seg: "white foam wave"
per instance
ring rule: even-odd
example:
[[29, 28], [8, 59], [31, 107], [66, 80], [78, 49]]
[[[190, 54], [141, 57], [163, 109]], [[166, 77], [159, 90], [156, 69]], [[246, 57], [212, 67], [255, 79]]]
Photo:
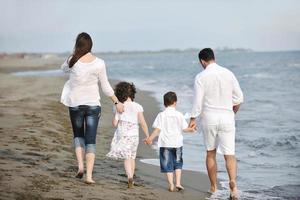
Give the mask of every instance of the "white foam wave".
[[255, 73], [253, 74], [245, 74], [240, 77], [245, 78], [250, 78], [265, 79], [270, 79], [277, 78], [273, 75], [275, 74], [263, 73]]

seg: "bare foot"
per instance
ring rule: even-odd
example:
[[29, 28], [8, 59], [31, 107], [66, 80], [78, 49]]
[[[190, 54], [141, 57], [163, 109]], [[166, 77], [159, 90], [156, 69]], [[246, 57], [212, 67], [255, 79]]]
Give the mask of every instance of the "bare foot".
[[211, 194], [215, 194], [213, 193], [217, 192], [217, 186], [211, 186], [209, 191], [207, 191]]
[[169, 184], [169, 189], [167, 189], [171, 192], [174, 192], [175, 190], [174, 184]]
[[78, 170], [78, 171], [75, 177], [81, 179], [82, 178], [84, 174], [83, 170]]
[[133, 178], [129, 178], [128, 181], [128, 188], [133, 188], [134, 186]]
[[177, 192], [178, 191], [183, 191], [184, 189], [185, 188], [181, 185], [176, 185]]
[[235, 200], [239, 199], [238, 198], [238, 190], [236, 184], [236, 182], [235, 181], [231, 181], [229, 182], [230, 192], [230, 199]]
[[91, 179], [88, 180], [88, 179], [84, 182], [87, 184], [92, 185], [90, 184], [95, 184], [95, 181]]

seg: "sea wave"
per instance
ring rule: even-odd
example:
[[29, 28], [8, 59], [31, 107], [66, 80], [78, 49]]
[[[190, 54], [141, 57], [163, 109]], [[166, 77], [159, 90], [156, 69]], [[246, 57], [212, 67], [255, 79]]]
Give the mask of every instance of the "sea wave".
[[[239, 190], [238, 195], [240, 199], [247, 200], [255, 200], [259, 199], [268, 200], [295, 200], [300, 199], [300, 185], [283, 185], [279, 186], [275, 186], [267, 189], [243, 190], [245, 191]], [[221, 182], [222, 189], [213, 194], [211, 197], [205, 199], [212, 200], [227, 200], [230, 194], [229, 191], [228, 182], [226, 181], [221, 181], [220, 184]]]
[[244, 74], [240, 77], [243, 78], [249, 78], [264, 79], [274, 79], [277, 77], [273, 74], [267, 73], [256, 73], [252, 74]]

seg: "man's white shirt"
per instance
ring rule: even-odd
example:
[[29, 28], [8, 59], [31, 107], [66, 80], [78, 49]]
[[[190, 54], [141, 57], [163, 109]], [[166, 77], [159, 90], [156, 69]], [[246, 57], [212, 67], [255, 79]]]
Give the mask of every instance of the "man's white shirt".
[[209, 65], [204, 70], [196, 76], [194, 84], [194, 97], [192, 110], [191, 117], [196, 117], [201, 116], [202, 123], [205, 123], [210, 125], [225, 124], [234, 124], [234, 117], [233, 106], [243, 103], [243, 94], [238, 82], [234, 74], [229, 70], [216, 64], [217, 63], [213, 63]]

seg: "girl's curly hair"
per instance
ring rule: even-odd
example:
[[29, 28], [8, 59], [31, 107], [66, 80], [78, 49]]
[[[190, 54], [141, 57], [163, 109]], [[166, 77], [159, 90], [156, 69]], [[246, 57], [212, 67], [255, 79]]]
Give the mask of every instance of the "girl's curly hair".
[[119, 82], [115, 87], [115, 94], [119, 101], [123, 103], [129, 98], [133, 101], [135, 97], [136, 91], [135, 85], [133, 83], [125, 82]]

